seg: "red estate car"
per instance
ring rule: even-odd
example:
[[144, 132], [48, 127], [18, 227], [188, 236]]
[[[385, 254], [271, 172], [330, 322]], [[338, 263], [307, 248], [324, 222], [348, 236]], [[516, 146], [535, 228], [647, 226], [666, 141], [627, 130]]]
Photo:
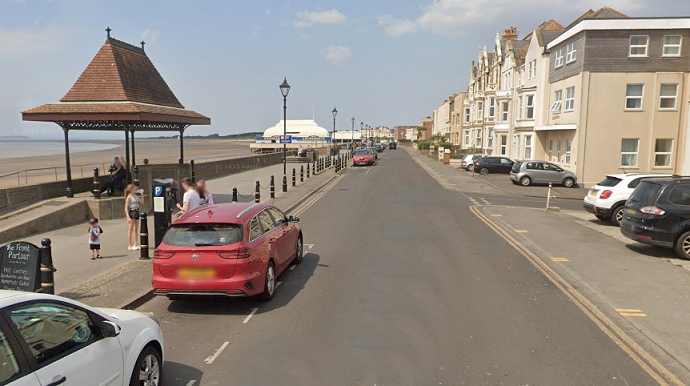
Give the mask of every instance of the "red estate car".
[[374, 157], [370, 150], [366, 149], [361, 149], [354, 152], [353, 157], [353, 166], [364, 165], [373, 165], [375, 161]]
[[154, 294], [167, 296], [171, 299], [188, 295], [219, 295], [237, 297], [260, 295], [263, 300], [271, 300], [274, 295], [276, 278], [292, 263], [299, 264], [303, 257], [303, 235], [296, 216], [286, 217], [284, 213], [272, 205], [260, 203], [234, 203], [201, 206], [176, 220], [167, 231], [160, 245], [154, 252], [152, 285]]

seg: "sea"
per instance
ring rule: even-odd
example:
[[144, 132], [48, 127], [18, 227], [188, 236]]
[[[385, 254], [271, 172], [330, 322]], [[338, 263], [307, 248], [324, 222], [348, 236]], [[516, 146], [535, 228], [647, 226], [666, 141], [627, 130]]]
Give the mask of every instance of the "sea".
[[[25, 157], [60, 154], [64, 154], [64, 142], [57, 140], [52, 141], [40, 140], [35, 140], [31, 141], [27, 140], [0, 140], [0, 159]], [[115, 144], [92, 142], [74, 141], [70, 141], [69, 146], [70, 150], [70, 154], [85, 152], [101, 151], [116, 148], [122, 145]]]

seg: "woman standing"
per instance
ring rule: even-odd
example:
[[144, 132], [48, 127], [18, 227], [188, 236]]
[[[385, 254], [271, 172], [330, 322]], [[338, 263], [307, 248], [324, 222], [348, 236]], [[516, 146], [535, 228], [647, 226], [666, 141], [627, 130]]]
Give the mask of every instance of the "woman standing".
[[139, 250], [141, 248], [138, 242], [139, 231], [140, 202], [142, 199], [140, 190], [138, 196], [136, 193], [137, 186], [130, 184], [125, 188], [125, 213], [127, 218], [128, 228], [127, 234], [128, 246], [128, 250]]

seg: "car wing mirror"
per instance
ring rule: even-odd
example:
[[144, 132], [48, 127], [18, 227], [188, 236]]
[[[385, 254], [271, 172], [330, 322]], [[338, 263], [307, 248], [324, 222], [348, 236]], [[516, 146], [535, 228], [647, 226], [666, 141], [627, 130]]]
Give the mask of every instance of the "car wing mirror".
[[288, 222], [292, 223], [296, 223], [299, 222], [299, 218], [295, 216], [289, 216], [288, 221]]
[[110, 321], [107, 321], [107, 320], [100, 323], [101, 332], [105, 338], [115, 337], [118, 336], [121, 330], [120, 327], [116, 324]]

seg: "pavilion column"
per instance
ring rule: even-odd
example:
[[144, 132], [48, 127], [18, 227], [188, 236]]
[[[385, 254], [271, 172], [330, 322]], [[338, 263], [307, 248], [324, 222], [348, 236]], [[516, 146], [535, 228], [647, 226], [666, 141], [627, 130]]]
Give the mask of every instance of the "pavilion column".
[[71, 172], [70, 154], [69, 147], [69, 140], [68, 136], [69, 128], [67, 125], [63, 126], [61, 124], [64, 134], [65, 153], [66, 171], [66, 197], [73, 198], [74, 196], [72, 181]]
[[184, 129], [180, 130], [179, 140], [180, 148], [180, 154], [179, 163], [184, 163], [184, 143], [183, 139]]
[[134, 136], [135, 132], [133, 129], [131, 132], [131, 144], [132, 158], [131, 162], [132, 168], [133, 171], [133, 167], [136, 166], [135, 153], [135, 141]]
[[129, 131], [128, 127], [125, 126], [125, 144], [126, 158], [125, 167], [127, 172], [126, 175], [126, 180], [128, 184], [131, 183], [130, 166], [130, 146], [129, 135]]

